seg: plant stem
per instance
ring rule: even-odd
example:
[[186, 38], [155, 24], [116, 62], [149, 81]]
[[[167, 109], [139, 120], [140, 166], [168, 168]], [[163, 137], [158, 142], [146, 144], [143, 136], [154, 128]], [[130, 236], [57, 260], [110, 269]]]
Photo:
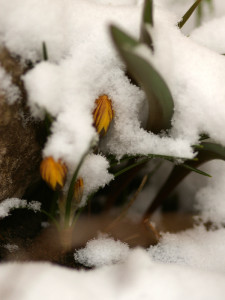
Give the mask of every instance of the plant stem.
[[74, 190], [75, 182], [76, 182], [79, 171], [84, 161], [90, 150], [90, 148], [88, 148], [88, 149], [84, 154], [81, 159], [74, 173], [71, 181], [70, 184], [68, 192], [66, 201], [65, 218], [65, 224], [66, 226], [70, 226], [70, 222], [71, 206], [74, 195]]

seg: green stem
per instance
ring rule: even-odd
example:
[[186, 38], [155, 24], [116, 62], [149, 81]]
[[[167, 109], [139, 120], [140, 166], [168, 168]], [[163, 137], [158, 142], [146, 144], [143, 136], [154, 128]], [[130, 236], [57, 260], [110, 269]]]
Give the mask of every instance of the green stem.
[[90, 148], [87, 149], [89, 150], [85, 152], [80, 161], [74, 173], [71, 181], [70, 184], [67, 196], [66, 203], [65, 216], [65, 220], [66, 226], [69, 226], [70, 220], [71, 206], [74, 195], [74, 190], [75, 182], [76, 182], [79, 171], [84, 161], [90, 150]]
[[54, 217], [55, 217], [56, 214], [57, 202], [59, 196], [59, 192], [57, 191], [55, 191], [53, 195], [53, 196], [50, 209], [50, 215]]
[[54, 224], [55, 224], [57, 229], [58, 229], [59, 232], [60, 230], [60, 226], [56, 219], [49, 213], [42, 209], [41, 212], [51, 219]]
[[75, 226], [76, 223], [80, 215], [84, 209], [84, 207], [81, 207], [77, 212], [74, 217], [71, 227]]

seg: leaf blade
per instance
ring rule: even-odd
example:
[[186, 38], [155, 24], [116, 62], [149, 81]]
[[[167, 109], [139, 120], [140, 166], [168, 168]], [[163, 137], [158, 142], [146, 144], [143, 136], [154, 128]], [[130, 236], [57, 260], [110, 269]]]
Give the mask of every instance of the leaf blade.
[[111, 31], [114, 42], [121, 56], [126, 64], [128, 70], [135, 79], [141, 85], [145, 92], [149, 103], [149, 116], [148, 129], [155, 133], [171, 128], [171, 120], [173, 115], [174, 105], [173, 99], [170, 91], [166, 83], [162, 77], [157, 70], [153, 67], [151, 63], [144, 58], [138, 54], [134, 52], [135, 48], [141, 44], [137, 41], [116, 27], [111, 25]]
[[203, 0], [196, 0], [195, 2], [188, 10], [184, 15], [180, 21], [179, 21], [177, 25], [179, 29], [180, 28], [181, 29], [189, 19], [197, 8], [201, 2]]
[[153, 28], [153, 0], [145, 0], [143, 11], [142, 21], [141, 28], [141, 32], [140, 41], [144, 43], [149, 46], [152, 51], [154, 51], [153, 41], [151, 36], [149, 32], [146, 27], [147, 26], [152, 26]]

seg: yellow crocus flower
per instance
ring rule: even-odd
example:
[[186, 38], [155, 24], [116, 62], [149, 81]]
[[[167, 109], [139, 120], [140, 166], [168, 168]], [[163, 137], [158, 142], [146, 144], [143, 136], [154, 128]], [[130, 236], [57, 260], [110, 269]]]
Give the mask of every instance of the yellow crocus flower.
[[106, 133], [111, 122], [114, 117], [114, 112], [112, 107], [112, 103], [106, 94], [102, 95], [95, 101], [96, 105], [96, 107], [93, 113], [94, 123], [94, 125], [96, 129], [99, 134], [106, 134]]
[[47, 157], [42, 160], [40, 167], [40, 170], [41, 176], [46, 183], [54, 190], [58, 190], [62, 189], [66, 181], [67, 169], [66, 165], [60, 160], [56, 161], [51, 157]]

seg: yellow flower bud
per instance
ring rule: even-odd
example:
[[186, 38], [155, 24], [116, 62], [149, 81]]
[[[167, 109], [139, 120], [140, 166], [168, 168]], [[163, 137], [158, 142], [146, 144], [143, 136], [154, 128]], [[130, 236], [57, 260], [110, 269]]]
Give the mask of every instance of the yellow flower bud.
[[96, 107], [94, 111], [93, 110], [94, 125], [96, 129], [99, 134], [106, 134], [106, 133], [111, 122], [114, 117], [114, 112], [112, 107], [112, 103], [106, 94], [102, 95], [95, 101], [96, 105]]
[[81, 199], [82, 201], [83, 191], [84, 187], [83, 178], [79, 177], [81, 178], [78, 178], [75, 184], [74, 191], [74, 198], [76, 203], [80, 203]]
[[47, 157], [42, 160], [40, 167], [40, 170], [41, 176], [46, 183], [54, 190], [58, 190], [62, 189], [66, 181], [67, 169], [66, 165], [60, 160], [56, 161], [51, 157]]

